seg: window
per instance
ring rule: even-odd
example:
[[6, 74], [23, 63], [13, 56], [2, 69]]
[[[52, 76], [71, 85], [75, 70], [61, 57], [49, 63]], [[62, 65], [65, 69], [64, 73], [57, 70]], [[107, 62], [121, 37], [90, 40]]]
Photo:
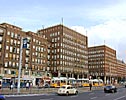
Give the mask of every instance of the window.
[[8, 71], [6, 70], [5, 69], [4, 74], [8, 74]]
[[33, 46], [33, 49], [35, 49], [35, 46]]
[[13, 53], [16, 53], [16, 48], [14, 46], [13, 51]]
[[15, 40], [14, 40], [14, 44], [15, 46], [17, 41]]
[[13, 62], [12, 66], [15, 67], [15, 62]]
[[15, 71], [11, 71], [11, 74], [15, 74]]
[[14, 51], [13, 50], [13, 49], [14, 48], [10, 47], [10, 52]]
[[10, 35], [10, 31], [9, 32], [8, 30], [7, 35]]
[[17, 52], [19, 55], [19, 48], [17, 48]]
[[20, 64], [16, 63], [16, 67], [20, 66], [18, 65]]
[[28, 63], [29, 62], [29, 58], [26, 58], [26, 63]]
[[13, 59], [15, 60], [16, 59], [16, 55], [14, 53], [13, 55]]
[[19, 60], [19, 55], [18, 56], [17, 54], [16, 59]]
[[0, 49], [2, 49], [2, 44], [0, 44]]
[[20, 41], [18, 41], [17, 44], [20, 45]]
[[2, 41], [2, 37], [0, 37], [0, 43]]
[[5, 67], [8, 67], [8, 62], [5, 62]]
[[33, 42], [35, 42], [35, 39], [33, 39]]
[[14, 33], [12, 31], [11, 35], [12, 39], [14, 37]]
[[8, 58], [8, 53], [7, 54], [6, 52], [5, 57]]
[[16, 33], [15, 36], [16, 39], [18, 37]]
[[27, 48], [30, 48], [30, 44], [27, 44]]
[[29, 55], [29, 50], [26, 50], [26, 55]]
[[11, 39], [11, 45], [13, 45], [13, 39]]
[[9, 65], [10, 67], [12, 63], [10, 62], [12, 61], [9, 61]]
[[9, 58], [12, 59], [12, 54], [9, 54]]
[[9, 50], [9, 46], [6, 46], [6, 50]]

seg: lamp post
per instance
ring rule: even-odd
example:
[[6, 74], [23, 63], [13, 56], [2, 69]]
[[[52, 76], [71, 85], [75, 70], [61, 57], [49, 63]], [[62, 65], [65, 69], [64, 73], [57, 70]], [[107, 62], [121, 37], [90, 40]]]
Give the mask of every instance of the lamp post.
[[27, 38], [22, 39], [24, 38], [22, 36], [21, 38], [20, 51], [20, 53], [19, 58], [20, 56], [19, 60], [19, 64], [18, 77], [18, 81], [17, 92], [19, 95], [20, 91], [20, 79], [22, 66], [22, 54], [23, 48], [27, 48]]
[[19, 60], [19, 64], [18, 77], [18, 85], [17, 90], [18, 88], [17, 92], [19, 95], [20, 91], [20, 77], [22, 65], [22, 55], [23, 43], [23, 37], [21, 37], [20, 52], [20, 54], [19, 58], [20, 56]]
[[111, 63], [109, 68], [110, 72], [110, 85], [112, 81], [111, 79], [112, 77], [111, 68]]

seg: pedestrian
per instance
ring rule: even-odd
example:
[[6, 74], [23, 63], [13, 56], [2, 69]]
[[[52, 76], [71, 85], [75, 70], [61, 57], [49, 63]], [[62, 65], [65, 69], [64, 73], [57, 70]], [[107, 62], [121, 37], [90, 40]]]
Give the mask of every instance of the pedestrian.
[[92, 90], [92, 83], [91, 82], [89, 83], [90, 91]]
[[26, 90], [30, 89], [29, 88], [29, 82], [27, 82], [26, 85]]
[[13, 86], [12, 87], [13, 81], [10, 81], [10, 90], [11, 90]]
[[13, 87], [13, 82], [10, 87], [10, 90], [13, 90], [14, 86]]

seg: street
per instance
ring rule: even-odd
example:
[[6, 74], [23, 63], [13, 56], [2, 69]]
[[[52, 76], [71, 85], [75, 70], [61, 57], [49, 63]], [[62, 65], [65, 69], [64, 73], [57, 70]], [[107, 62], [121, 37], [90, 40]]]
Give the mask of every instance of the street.
[[17, 96], [19, 95], [9, 96], [10, 95], [6, 96], [6, 100], [126, 100], [126, 88], [122, 87], [123, 88], [118, 88], [117, 93], [104, 93], [104, 91], [102, 90], [95, 90], [87, 92], [80, 93], [77, 95], [63, 96], [59, 96], [55, 93], [47, 94], [43, 94], [39, 95], [41, 94], [36, 94], [32, 95], [32, 94], [22, 96], [22, 95]]

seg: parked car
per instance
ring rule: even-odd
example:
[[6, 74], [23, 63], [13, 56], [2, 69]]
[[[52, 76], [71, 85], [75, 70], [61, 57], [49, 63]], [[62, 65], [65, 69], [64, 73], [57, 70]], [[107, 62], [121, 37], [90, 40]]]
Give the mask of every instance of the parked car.
[[106, 93], [110, 92], [113, 93], [117, 92], [117, 90], [116, 86], [112, 85], [108, 85], [104, 87], [104, 92]]
[[71, 85], [64, 85], [59, 88], [57, 93], [59, 94], [57, 95], [67, 95], [67, 96], [71, 94], [73, 94], [77, 95], [78, 94], [78, 90]]
[[0, 95], [0, 100], [6, 100], [5, 97], [6, 96]]

